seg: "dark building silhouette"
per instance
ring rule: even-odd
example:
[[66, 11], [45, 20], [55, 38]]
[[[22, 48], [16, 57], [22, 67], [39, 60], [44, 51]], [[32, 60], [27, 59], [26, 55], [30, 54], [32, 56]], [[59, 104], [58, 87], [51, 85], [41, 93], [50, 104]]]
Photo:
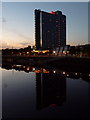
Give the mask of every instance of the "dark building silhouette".
[[66, 78], [61, 76], [60, 74], [55, 74], [51, 73], [47, 74], [43, 73], [44, 74], [40, 73], [36, 73], [36, 101], [37, 109], [41, 109], [47, 107], [59, 106], [57, 105], [61, 106], [63, 103], [64, 102], [66, 101]]
[[66, 44], [66, 16], [61, 13], [63, 12], [59, 11], [51, 12], [50, 13], [35, 9], [35, 43], [36, 49], [55, 49], [59, 47], [67, 45]]

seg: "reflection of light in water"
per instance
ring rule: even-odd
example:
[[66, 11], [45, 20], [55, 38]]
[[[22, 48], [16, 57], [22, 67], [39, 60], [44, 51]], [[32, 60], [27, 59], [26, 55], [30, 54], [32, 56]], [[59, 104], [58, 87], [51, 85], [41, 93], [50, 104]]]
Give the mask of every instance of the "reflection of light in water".
[[14, 69], [12, 69], [12, 79], [14, 79]]
[[8, 84], [5, 84], [3, 85], [5, 89], [6, 88], [8, 87]]
[[39, 70], [37, 70], [33, 72], [37, 73], [41, 73], [41, 71]]
[[55, 69], [53, 72], [54, 73], [56, 73]]
[[45, 69], [41, 69], [39, 70], [35, 70], [32, 72], [39, 73], [48, 73], [50, 72]]
[[45, 69], [43, 69], [43, 73], [48, 73], [50, 72]]

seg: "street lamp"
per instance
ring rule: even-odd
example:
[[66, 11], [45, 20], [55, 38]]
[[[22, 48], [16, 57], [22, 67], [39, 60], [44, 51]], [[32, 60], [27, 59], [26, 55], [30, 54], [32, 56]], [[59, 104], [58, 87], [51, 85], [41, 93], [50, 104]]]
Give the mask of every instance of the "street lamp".
[[52, 52], [55, 54], [55, 51]]

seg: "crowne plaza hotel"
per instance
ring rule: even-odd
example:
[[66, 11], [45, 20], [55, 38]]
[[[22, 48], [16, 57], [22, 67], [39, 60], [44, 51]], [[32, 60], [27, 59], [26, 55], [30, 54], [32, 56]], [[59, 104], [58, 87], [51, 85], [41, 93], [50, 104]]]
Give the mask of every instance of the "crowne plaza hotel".
[[61, 13], [63, 12], [59, 11], [57, 11], [53, 12], [55, 11], [49, 12], [42, 11], [39, 9], [35, 9], [35, 46], [37, 50], [42, 49], [47, 49], [51, 50], [59, 48], [62, 46], [65, 46], [66, 44], [66, 16]]

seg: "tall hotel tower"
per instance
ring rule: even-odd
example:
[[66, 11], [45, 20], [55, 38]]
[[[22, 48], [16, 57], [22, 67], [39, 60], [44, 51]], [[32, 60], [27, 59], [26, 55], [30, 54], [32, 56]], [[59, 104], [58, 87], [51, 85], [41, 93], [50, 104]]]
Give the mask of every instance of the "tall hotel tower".
[[66, 44], [66, 16], [61, 13], [63, 12], [59, 11], [51, 12], [50, 13], [35, 9], [35, 46], [37, 50], [42, 49], [50, 49], [50, 50], [58, 48], [62, 46], [65, 46]]

